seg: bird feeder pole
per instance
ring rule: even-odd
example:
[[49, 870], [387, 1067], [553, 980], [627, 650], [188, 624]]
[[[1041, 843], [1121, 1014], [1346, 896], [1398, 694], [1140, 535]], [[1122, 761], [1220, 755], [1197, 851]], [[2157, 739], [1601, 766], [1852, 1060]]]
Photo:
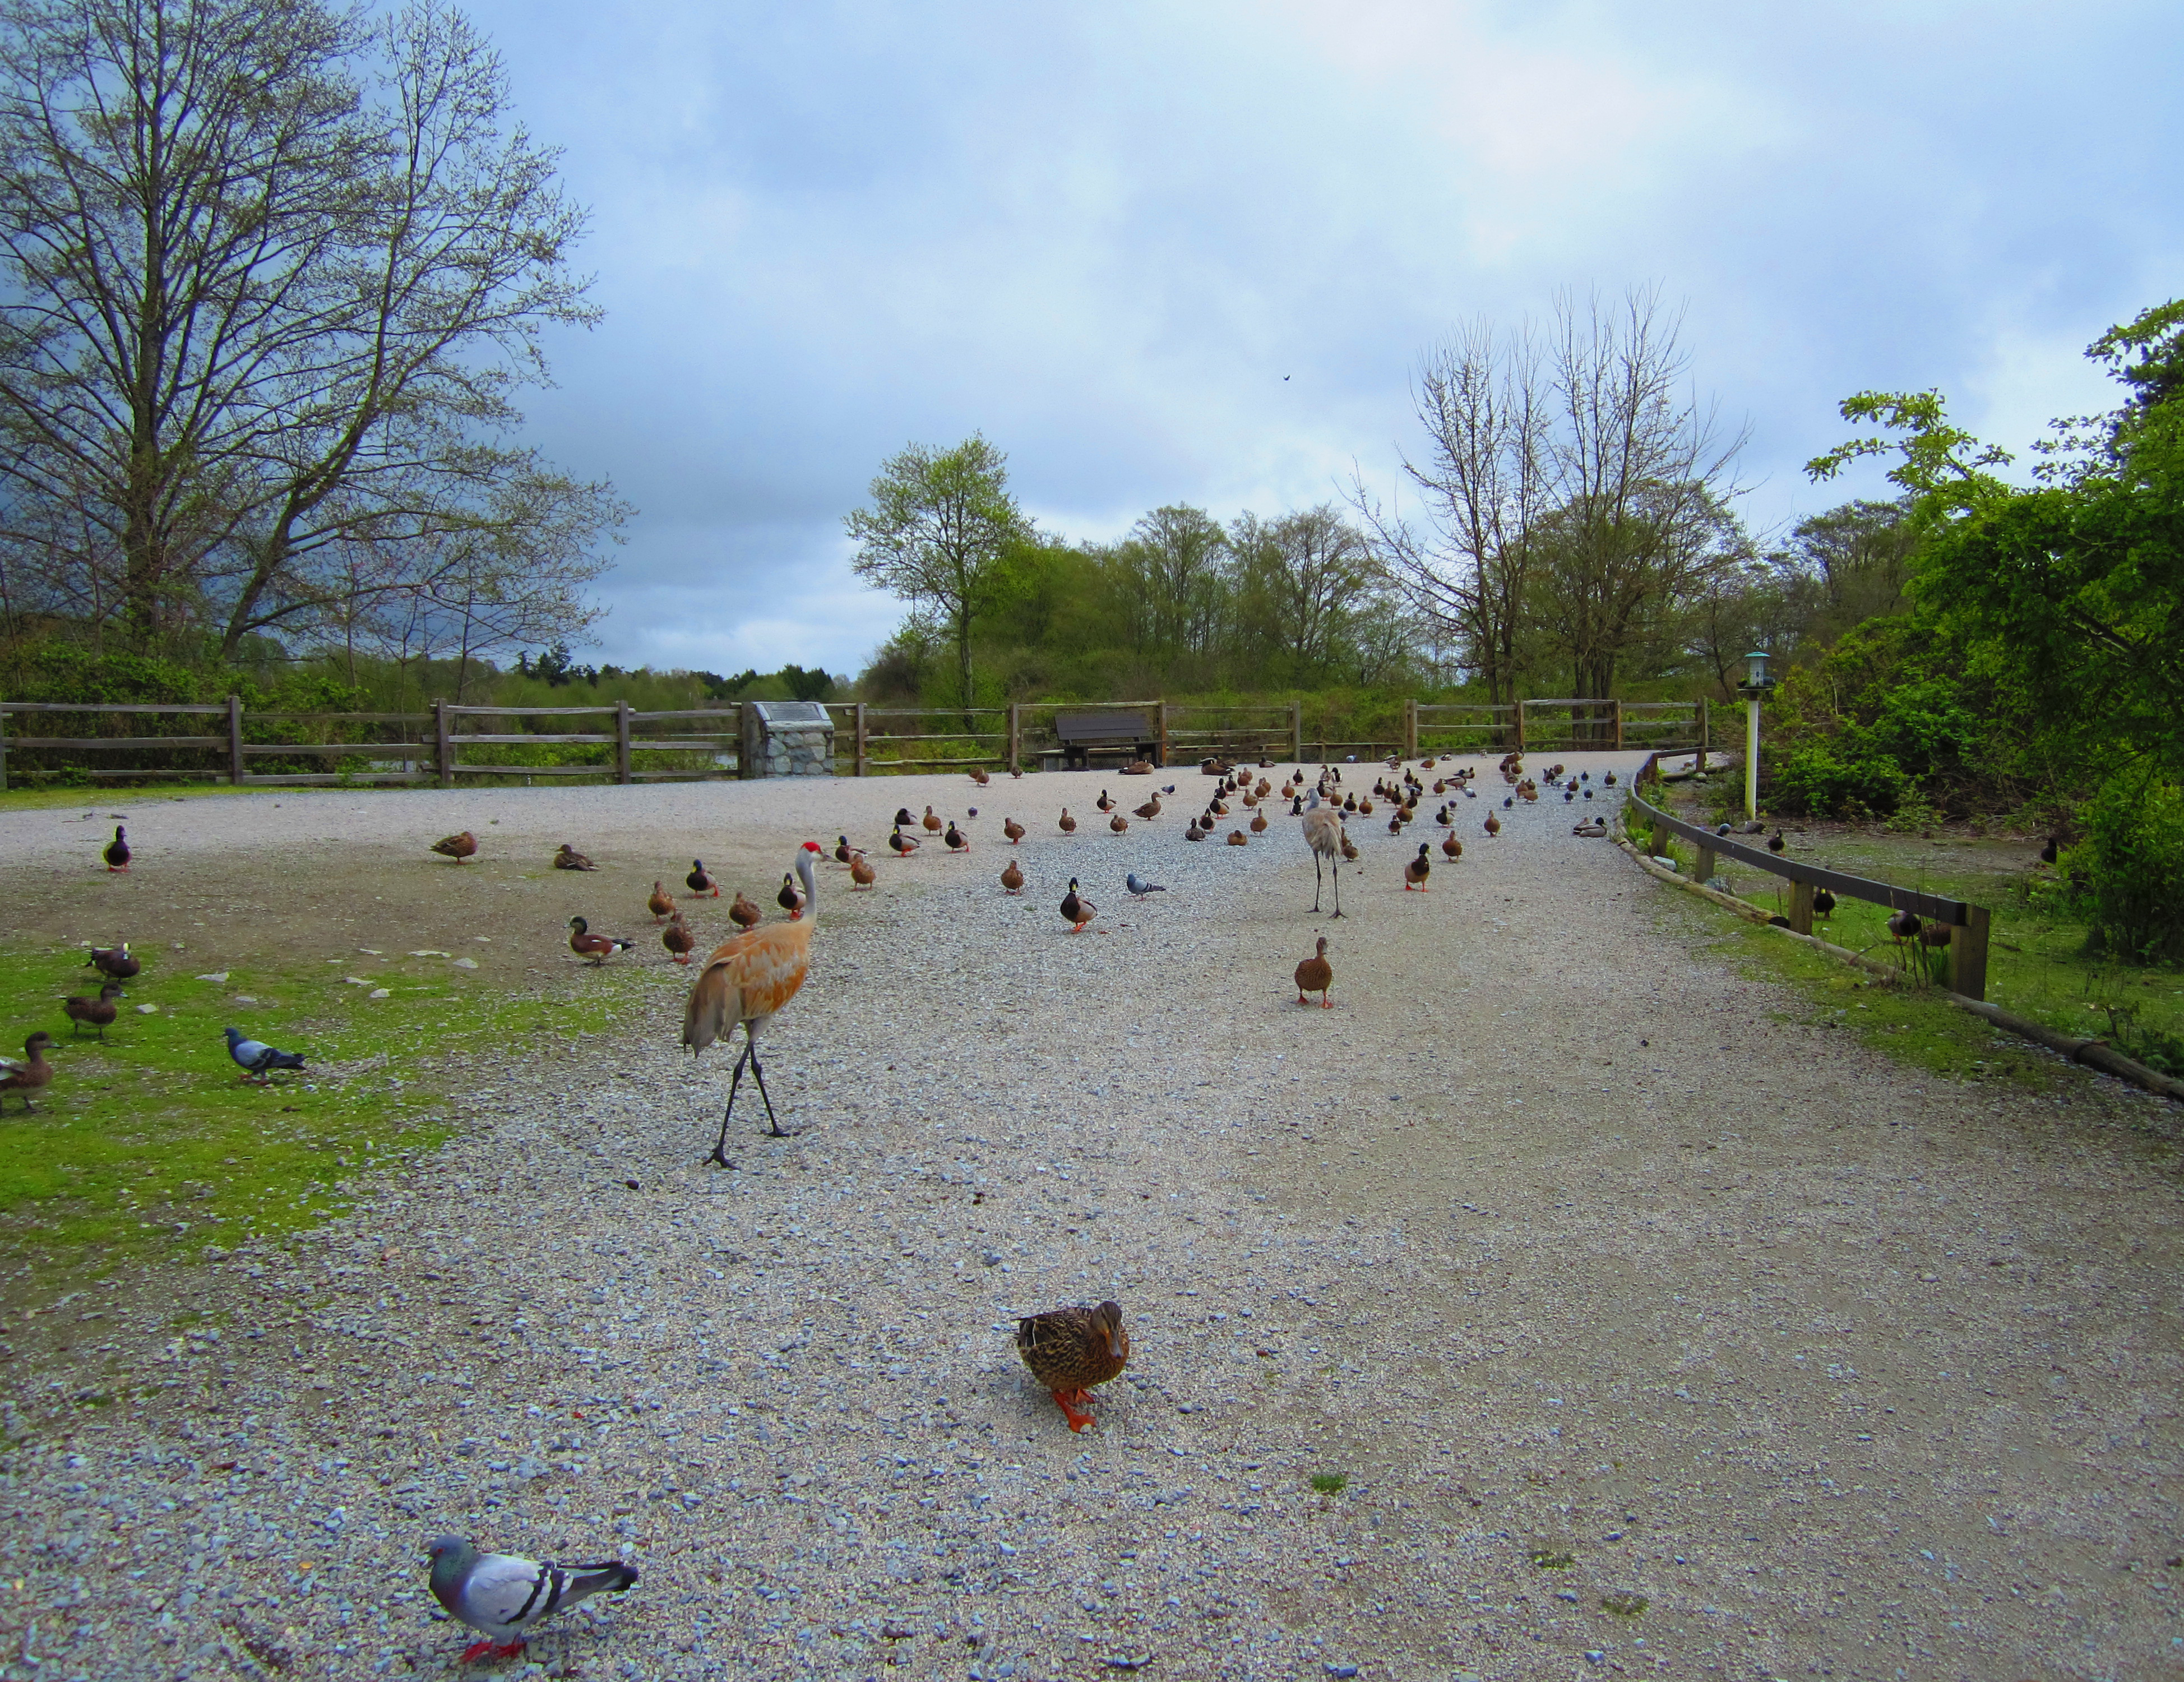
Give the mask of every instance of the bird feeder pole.
[[1774, 685], [1766, 674], [1767, 653], [1756, 650], [1747, 654], [1747, 681], [1739, 688], [1747, 700], [1747, 737], [1746, 800], [1747, 821], [1756, 820], [1762, 698]]

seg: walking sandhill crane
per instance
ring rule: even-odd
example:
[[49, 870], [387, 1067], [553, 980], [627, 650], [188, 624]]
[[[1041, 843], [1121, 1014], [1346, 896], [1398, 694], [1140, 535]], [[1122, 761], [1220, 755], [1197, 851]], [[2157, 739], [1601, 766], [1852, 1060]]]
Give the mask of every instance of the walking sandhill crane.
[[1343, 837], [1340, 812], [1333, 806], [1323, 805], [1318, 791], [1312, 792], [1302, 819], [1302, 832], [1314, 858], [1316, 885], [1313, 913], [1318, 913], [1323, 864], [1334, 873], [1334, 917], [1340, 917], [1339, 875]]
[[716, 949], [697, 978], [686, 1006], [682, 1044], [696, 1056], [741, 1023], [745, 1032], [745, 1046], [735, 1066], [718, 1140], [708, 1160], [725, 1167], [734, 1166], [724, 1156], [727, 1131], [744, 1067], [749, 1065], [767, 1111], [772, 1136], [784, 1137], [765, 1088], [756, 1046], [761, 1032], [799, 992], [807, 978], [816, 910], [813, 862], [822, 849], [809, 841], [800, 849], [794, 866], [804, 888], [805, 915], [795, 922], [773, 923], [748, 930]]

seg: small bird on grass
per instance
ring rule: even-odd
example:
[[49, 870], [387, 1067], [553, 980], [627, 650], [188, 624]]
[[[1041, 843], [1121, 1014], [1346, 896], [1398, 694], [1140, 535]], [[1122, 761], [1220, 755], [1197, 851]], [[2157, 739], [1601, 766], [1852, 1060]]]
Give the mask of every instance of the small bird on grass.
[[1168, 891], [1164, 885], [1146, 882], [1133, 871], [1126, 875], [1126, 886], [1129, 893], [1135, 898], [1142, 899], [1152, 894]]
[[511, 1556], [479, 1552], [469, 1540], [443, 1535], [430, 1543], [432, 1594], [450, 1615], [484, 1636], [463, 1652], [460, 1663], [512, 1657], [524, 1648], [526, 1632], [563, 1608], [601, 1592], [623, 1593], [639, 1579], [636, 1569], [616, 1560], [567, 1568]]
[[50, 1033], [40, 1029], [28, 1036], [25, 1042], [23, 1060], [0, 1058], [0, 1107], [4, 1107], [5, 1095], [12, 1092], [21, 1096], [25, 1114], [32, 1111], [31, 1094], [51, 1084], [54, 1073], [53, 1067], [44, 1060], [44, 1051], [57, 1044]]
[[568, 871], [589, 872], [599, 868], [594, 862], [566, 842], [560, 845], [552, 862], [554, 868]]
[[1328, 944], [1326, 936], [1318, 938], [1315, 955], [1301, 961], [1293, 974], [1298, 990], [1299, 1005], [1308, 1005], [1307, 993], [1315, 990], [1322, 993], [1322, 1008], [1331, 1008], [1329, 993], [1332, 977], [1331, 966], [1326, 956]]
[[243, 1078], [260, 1085], [267, 1084], [270, 1073], [276, 1071], [303, 1071], [306, 1066], [304, 1054], [280, 1050], [269, 1044], [243, 1036], [240, 1031], [231, 1027], [224, 1029], [230, 1059], [244, 1072]]
[[686, 877], [686, 885], [694, 895], [715, 898], [719, 897], [720, 890], [716, 883], [711, 878], [700, 860], [694, 859], [692, 870]]
[[117, 824], [113, 838], [103, 850], [103, 857], [109, 872], [126, 872], [130, 866], [132, 853], [126, 841], [125, 827]]
[[109, 980], [102, 988], [96, 1000], [72, 995], [62, 1000], [64, 1011], [75, 1025], [74, 1034], [80, 1035], [82, 1025], [90, 1024], [98, 1028], [98, 1038], [103, 1040], [105, 1028], [115, 1021], [119, 1009], [114, 1001], [125, 994], [120, 982]]
[[432, 844], [431, 851], [452, 859], [458, 866], [477, 852], [478, 844], [474, 833], [466, 830], [444, 838]]
[[602, 966], [608, 957], [619, 951], [631, 949], [635, 943], [627, 938], [599, 935], [590, 933], [587, 918], [578, 916], [570, 919], [568, 926], [571, 931], [568, 944], [572, 952], [588, 959], [593, 966]]
[[1063, 1410], [1072, 1432], [1082, 1432], [1096, 1423], [1090, 1414], [1079, 1409], [1090, 1406], [1089, 1387], [1112, 1380], [1126, 1367], [1131, 1347], [1118, 1303], [1110, 1300], [1094, 1307], [1071, 1306], [1020, 1318], [1015, 1341], [1024, 1364]]
[[141, 971], [141, 961], [131, 953], [129, 944], [125, 940], [116, 947], [109, 949], [91, 948], [86, 966], [95, 967], [111, 980], [125, 982], [135, 977]]

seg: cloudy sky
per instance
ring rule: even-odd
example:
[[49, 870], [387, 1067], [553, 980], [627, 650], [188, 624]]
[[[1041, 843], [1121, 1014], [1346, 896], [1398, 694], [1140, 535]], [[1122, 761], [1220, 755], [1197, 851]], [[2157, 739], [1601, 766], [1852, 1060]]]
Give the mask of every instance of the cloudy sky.
[[522, 117], [566, 153], [565, 177], [595, 215], [585, 252], [608, 321], [554, 346], [559, 387], [531, 400], [533, 437], [569, 470], [610, 476], [641, 511], [608, 581], [600, 658], [728, 671], [794, 662], [855, 671], [900, 615], [850, 576], [840, 521], [892, 451], [982, 432], [1008, 454], [1013, 488], [1045, 526], [1076, 538], [1110, 537], [1161, 503], [1271, 513], [1333, 498], [1353, 467], [1390, 491], [1398, 449], [1417, 445], [1408, 384], [1421, 351], [1462, 320], [1539, 318], [1557, 295], [1653, 284], [1681, 308], [1698, 391], [1748, 427], [1747, 517], [1770, 529], [1878, 482], [1811, 487], [1799, 465], [1842, 435], [1833, 404], [1861, 387], [1940, 387], [1977, 431], [2020, 448], [2051, 415], [2107, 404], [2081, 348], [2108, 325], [2184, 291], [2183, 39], [2166, 4], [1878, 4], [1234, 3], [746, 5], [733, 0], [489, 0], [473, 13], [503, 47]]

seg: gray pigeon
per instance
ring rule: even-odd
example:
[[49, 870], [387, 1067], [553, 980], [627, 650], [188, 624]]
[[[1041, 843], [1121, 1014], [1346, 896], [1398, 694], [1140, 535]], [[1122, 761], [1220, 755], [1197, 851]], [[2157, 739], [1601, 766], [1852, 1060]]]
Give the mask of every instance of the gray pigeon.
[[443, 1535], [430, 1543], [432, 1594], [451, 1615], [485, 1636], [465, 1651], [460, 1663], [470, 1664], [482, 1657], [506, 1657], [519, 1652], [525, 1645], [525, 1632], [560, 1610], [602, 1591], [621, 1593], [638, 1581], [637, 1570], [616, 1560], [567, 1568], [501, 1554], [481, 1554], [468, 1540]]
[[262, 1085], [266, 1083], [271, 1072], [277, 1070], [304, 1070], [305, 1061], [304, 1054], [282, 1051], [264, 1043], [243, 1036], [231, 1026], [224, 1030], [231, 1059], [245, 1072], [245, 1078]]
[[1147, 883], [1133, 872], [1126, 876], [1126, 886], [1129, 893], [1136, 898], [1142, 899], [1153, 893], [1167, 891], [1165, 886]]

